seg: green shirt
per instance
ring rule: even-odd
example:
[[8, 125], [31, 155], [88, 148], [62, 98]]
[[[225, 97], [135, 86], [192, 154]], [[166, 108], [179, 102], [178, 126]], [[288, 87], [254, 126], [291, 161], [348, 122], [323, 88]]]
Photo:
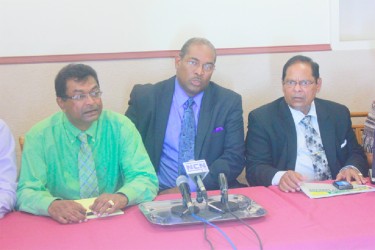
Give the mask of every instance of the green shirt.
[[[39, 215], [48, 215], [48, 207], [56, 199], [72, 200], [80, 199], [80, 191], [78, 161], [78, 155], [80, 148], [80, 142], [77, 136], [81, 131], [71, 124], [63, 112], [59, 112], [35, 125], [26, 135], [22, 158], [22, 165], [17, 194], [17, 209]], [[154, 169], [137, 130], [131, 121], [123, 115], [113, 112], [104, 110], [99, 118], [87, 131], [89, 144], [93, 152], [98, 182], [99, 193], [122, 193], [128, 197], [129, 205], [151, 200], [156, 196], [158, 189], [158, 180]]]

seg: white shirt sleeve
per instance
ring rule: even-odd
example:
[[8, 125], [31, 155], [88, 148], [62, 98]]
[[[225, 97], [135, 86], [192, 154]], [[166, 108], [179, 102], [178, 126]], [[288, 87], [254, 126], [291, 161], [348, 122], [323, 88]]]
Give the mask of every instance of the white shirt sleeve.
[[275, 175], [272, 180], [272, 185], [279, 185], [279, 184], [281, 177], [288, 171], [278, 171]]
[[10, 130], [6, 124], [0, 119], [0, 219], [7, 213], [13, 210], [15, 205], [16, 197], [16, 191], [17, 185], [16, 181], [17, 175], [16, 156], [15, 151], [15, 142]]

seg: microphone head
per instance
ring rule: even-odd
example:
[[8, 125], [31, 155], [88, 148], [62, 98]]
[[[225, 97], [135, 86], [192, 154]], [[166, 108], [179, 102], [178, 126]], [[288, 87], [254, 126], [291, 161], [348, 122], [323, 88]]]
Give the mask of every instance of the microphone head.
[[181, 184], [185, 183], [188, 183], [188, 180], [186, 176], [184, 175], [180, 175], [176, 180], [176, 185], [178, 188]]
[[223, 170], [220, 174], [219, 172], [219, 184], [222, 196], [221, 197], [221, 204], [227, 204], [228, 202], [228, 184], [225, 172], [229, 172], [226, 170], [230, 170], [228, 168], [224, 168], [224, 172]]
[[219, 176], [219, 180], [223, 180], [222, 181], [226, 180], [226, 175], [224, 173], [220, 173]]
[[222, 166], [219, 172], [219, 176], [221, 173], [224, 174], [225, 176], [229, 176], [230, 172], [230, 168], [226, 165], [225, 165], [223, 166]]
[[220, 173], [219, 176], [219, 181], [220, 189], [223, 190], [228, 189], [228, 184], [226, 176], [224, 173]]

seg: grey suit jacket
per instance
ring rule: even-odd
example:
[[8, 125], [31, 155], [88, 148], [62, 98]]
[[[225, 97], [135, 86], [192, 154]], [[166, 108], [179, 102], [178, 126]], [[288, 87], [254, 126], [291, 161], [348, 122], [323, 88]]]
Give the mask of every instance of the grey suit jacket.
[[[248, 130], [246, 140], [246, 177], [250, 185], [262, 185], [266, 186], [271, 185], [273, 176], [279, 171], [294, 170], [295, 168], [297, 153], [297, 137], [296, 130], [292, 115], [284, 98], [282, 97], [249, 113], [248, 120]], [[325, 150], [330, 170], [334, 179], [341, 168], [348, 165], [352, 165], [356, 167], [365, 175], [367, 174], [367, 162], [362, 147], [358, 144], [351, 126], [350, 114], [348, 109], [344, 106], [330, 101], [315, 98], [316, 109], [323, 146]]]
[[[195, 146], [195, 154], [196, 160], [205, 159], [209, 167], [210, 172], [203, 181], [207, 189], [219, 189], [218, 174], [225, 168], [231, 170], [227, 177], [229, 184], [235, 183], [236, 178], [241, 172], [244, 166], [244, 129], [242, 113], [242, 101], [240, 95], [232, 91], [219, 86], [211, 81], [204, 93], [200, 109]], [[154, 84], [135, 85], [130, 95], [129, 106], [125, 114], [130, 118], [138, 129], [141, 135], [146, 148], [156, 171], [158, 170], [167, 124], [174, 91], [175, 76], [164, 81]]]

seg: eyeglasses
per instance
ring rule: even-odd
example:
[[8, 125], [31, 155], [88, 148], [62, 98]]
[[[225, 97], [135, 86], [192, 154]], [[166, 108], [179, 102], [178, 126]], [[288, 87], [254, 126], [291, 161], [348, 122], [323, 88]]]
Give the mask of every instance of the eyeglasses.
[[[197, 69], [201, 65], [199, 61], [192, 59], [190, 59], [186, 61], [187, 65], [192, 68], [195, 69]], [[213, 71], [215, 69], [215, 65], [212, 63], [206, 63], [202, 65], [203, 71], [208, 73]]]
[[84, 94], [78, 94], [71, 96], [65, 96], [61, 98], [66, 99], [70, 99], [75, 101], [79, 101], [86, 100], [88, 97], [89, 96], [94, 99], [96, 99], [100, 98], [103, 92], [99, 90], [97, 90]]
[[315, 83], [315, 81], [305, 80], [297, 81], [291, 80], [287, 80], [289, 81], [284, 81], [284, 85], [289, 88], [295, 87], [297, 84], [302, 88], [307, 88], [313, 84]]

